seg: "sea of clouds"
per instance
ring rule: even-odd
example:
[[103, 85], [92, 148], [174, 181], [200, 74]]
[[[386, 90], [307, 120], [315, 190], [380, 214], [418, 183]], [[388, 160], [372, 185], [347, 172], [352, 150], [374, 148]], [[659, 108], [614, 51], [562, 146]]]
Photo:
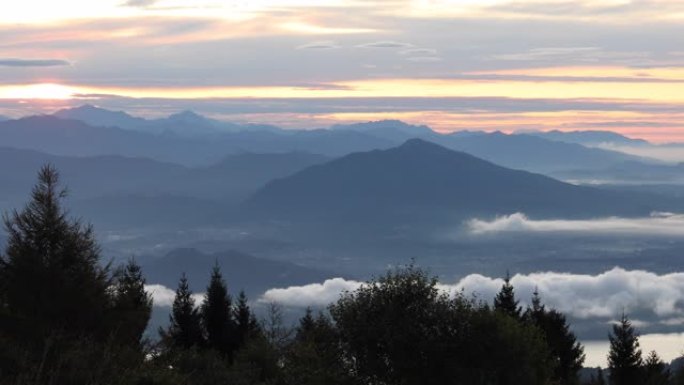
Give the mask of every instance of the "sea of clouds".
[[531, 219], [521, 212], [499, 217], [492, 220], [472, 219], [466, 222], [467, 231], [474, 235], [480, 235], [513, 232], [544, 233], [557, 233], [561, 232], [574, 233], [603, 234], [628, 234], [674, 236], [684, 236], [684, 215], [678, 214], [656, 212], [647, 217], [636, 218], [610, 217], [578, 220], [562, 219], [551, 219], [539, 220]]

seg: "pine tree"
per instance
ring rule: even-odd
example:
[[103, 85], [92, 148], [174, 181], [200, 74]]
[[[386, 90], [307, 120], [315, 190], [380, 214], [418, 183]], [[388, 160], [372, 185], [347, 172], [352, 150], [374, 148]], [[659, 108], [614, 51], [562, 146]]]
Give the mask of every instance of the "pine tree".
[[188, 349], [203, 345], [203, 340], [201, 326], [201, 319], [198, 311], [195, 307], [195, 302], [190, 291], [185, 273], [183, 274], [179, 282], [172, 308], [172, 312], [170, 316], [170, 324], [167, 330], [160, 329], [160, 334], [167, 347], [172, 348]]
[[316, 321], [313, 316], [313, 313], [310, 307], [306, 307], [305, 315], [299, 320], [299, 325], [296, 331], [296, 337], [299, 341], [304, 338], [316, 328]]
[[671, 376], [670, 371], [665, 364], [660, 358], [655, 351], [651, 351], [644, 363], [643, 369], [644, 375], [644, 385], [666, 385], [670, 383]]
[[553, 379], [559, 384], [566, 385], [573, 385], [579, 382], [579, 373], [585, 358], [583, 348], [570, 328], [564, 315], [554, 310], [547, 310], [541, 302], [541, 297], [537, 289], [534, 291], [531, 307], [525, 312], [524, 319], [541, 330], [544, 336], [550, 352], [552, 360], [555, 364]]
[[643, 384], [641, 375], [642, 357], [639, 347], [638, 336], [627, 316], [623, 314], [620, 321], [613, 327], [612, 332], [609, 336], [610, 344], [610, 351], [608, 356], [608, 360], [610, 371], [610, 385], [639, 385]]
[[504, 278], [504, 283], [500, 291], [496, 296], [494, 300], [494, 309], [515, 318], [520, 318], [522, 309], [518, 305], [519, 301], [516, 301], [514, 289], [510, 281], [511, 277], [508, 271], [505, 280]]
[[236, 335], [237, 347], [239, 348], [243, 347], [250, 336], [259, 331], [259, 325], [248, 304], [246, 295], [243, 290], [239, 294], [237, 304], [234, 310], [234, 317], [236, 325]]
[[203, 302], [201, 306], [201, 315], [207, 342], [210, 347], [232, 359], [232, 354], [235, 349], [236, 341], [235, 342], [236, 326], [233, 318], [232, 305], [232, 301], [225, 283], [222, 276], [218, 263], [216, 263], [213, 269], [209, 285], [205, 294]]
[[117, 342], [131, 346], [139, 346], [144, 332], [146, 328], [151, 315], [152, 305], [152, 298], [145, 290], [145, 281], [140, 267], [132, 257], [126, 265], [119, 268], [115, 274], [114, 299], [112, 317], [117, 321], [116, 330]]
[[92, 228], [68, 217], [61, 204], [62, 199], [66, 197], [66, 191], [59, 186], [59, 175], [54, 167], [47, 165], [40, 170], [37, 183], [33, 189], [30, 201], [21, 212], [15, 211], [3, 217], [8, 239], [5, 254], [0, 257], [2, 268], [2, 295], [7, 312], [24, 319], [27, 326], [35, 336], [39, 330], [49, 334], [57, 330], [61, 333], [106, 338], [110, 332], [105, 328], [106, 310], [110, 302], [108, 288], [110, 284], [108, 269], [100, 265], [100, 250], [96, 243]]

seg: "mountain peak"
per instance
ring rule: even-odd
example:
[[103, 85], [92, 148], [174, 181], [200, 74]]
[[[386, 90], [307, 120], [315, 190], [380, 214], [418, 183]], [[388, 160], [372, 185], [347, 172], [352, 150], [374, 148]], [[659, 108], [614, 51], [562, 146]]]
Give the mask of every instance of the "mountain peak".
[[397, 148], [404, 149], [431, 149], [429, 150], [439, 149], [448, 150], [444, 147], [429, 141], [423, 139], [417, 138], [413, 138], [407, 140]]
[[180, 112], [173, 114], [168, 117], [170, 120], [193, 121], [203, 121], [207, 120], [204, 116], [200, 115], [195, 112], [191, 110], [185, 110]]

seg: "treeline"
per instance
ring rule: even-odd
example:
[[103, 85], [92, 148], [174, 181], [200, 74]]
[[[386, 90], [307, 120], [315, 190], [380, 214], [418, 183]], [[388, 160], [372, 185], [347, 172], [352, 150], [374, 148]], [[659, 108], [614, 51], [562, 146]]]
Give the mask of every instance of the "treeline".
[[[584, 353], [564, 315], [543, 305], [540, 293], [535, 293], [528, 308], [521, 307], [508, 277], [491, 305], [460, 294], [450, 295], [438, 289], [437, 280], [411, 265], [371, 280], [354, 292], [345, 293], [323, 312], [306, 311], [296, 327], [285, 327], [278, 306], [273, 306], [266, 317], [258, 322], [243, 292], [234, 298], [229, 292], [218, 265], [213, 269], [203, 299], [197, 303], [185, 277], [181, 276], [167, 327], [160, 329], [154, 341], [144, 338], [153, 305], [140, 268], [133, 260], [117, 268], [102, 263], [92, 228], [68, 217], [61, 204], [64, 194], [55, 169], [44, 166], [26, 208], [7, 214], [4, 219], [9, 242], [0, 257], [0, 383], [27, 385], [133, 384], [188, 385], [238, 384], [309, 385], [413, 384], [466, 385], [579, 385]], [[626, 316], [612, 329], [608, 376], [598, 370], [588, 384], [684, 384], [684, 372], [672, 374], [654, 352], [643, 360], [638, 344], [638, 336]]]

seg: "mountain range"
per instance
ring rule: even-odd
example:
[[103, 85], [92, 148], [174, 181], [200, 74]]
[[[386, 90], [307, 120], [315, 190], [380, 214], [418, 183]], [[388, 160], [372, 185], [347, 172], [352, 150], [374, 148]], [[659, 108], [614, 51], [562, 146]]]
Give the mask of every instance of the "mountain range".
[[4, 146], [35, 150], [57, 155], [80, 156], [119, 155], [129, 157], [142, 157], [189, 166], [210, 165], [230, 154], [243, 153], [285, 153], [297, 151], [336, 157], [355, 152], [392, 148], [411, 138], [419, 138], [443, 145], [448, 148], [465, 152], [507, 167], [559, 176], [558, 172], [602, 169], [627, 163], [658, 163], [653, 160], [578, 144], [579, 138], [610, 139], [614, 141], [626, 141], [631, 139], [607, 132], [575, 133], [558, 133], [514, 134], [475, 132], [465, 131], [447, 134], [438, 133], [425, 126], [418, 126], [392, 120], [333, 126], [329, 129], [297, 130], [284, 130], [273, 126], [233, 124], [207, 118], [190, 111], [181, 112], [165, 118], [145, 119], [132, 116], [124, 112], [108, 110], [87, 105], [81, 107], [62, 110], [48, 116], [35, 116], [0, 122], [0, 141]]
[[250, 198], [245, 205], [248, 209], [272, 219], [302, 220], [320, 222], [352, 222], [361, 224], [381, 221], [388, 223], [418, 222], [422, 218], [442, 218], [461, 219], [473, 216], [492, 216], [523, 212], [539, 217], [586, 217], [608, 215], [645, 215], [659, 208], [657, 203], [646, 203], [640, 196], [573, 185], [538, 174], [505, 168], [465, 153], [451, 150], [439, 145], [419, 139], [411, 139], [396, 148], [351, 154], [323, 164], [310, 167], [291, 176], [270, 182]]
[[237, 132], [245, 130], [256, 131], [276, 131], [280, 129], [274, 126], [259, 124], [236, 124], [207, 118], [192, 111], [182, 111], [164, 118], [154, 119], [146, 119], [132, 116], [122, 111], [111, 111], [87, 104], [79, 107], [64, 109], [57, 111], [53, 115], [63, 119], [78, 120], [93, 126], [108, 127], [114, 127], [156, 134], [171, 134], [186, 137], [191, 137], [205, 135], [211, 135], [228, 132]]
[[105, 156], [77, 157], [51, 155], [35, 151], [0, 147], [0, 164], [9, 164], [13, 166], [0, 168], [0, 210], [22, 206], [35, 180], [37, 170], [44, 164], [52, 164], [59, 170], [63, 181], [70, 189], [70, 204], [75, 212], [101, 224], [110, 224], [153, 223], [188, 221], [196, 217], [197, 221], [206, 220], [206, 216], [217, 212], [217, 207], [226, 207], [239, 203], [272, 179], [284, 177], [309, 166], [330, 160], [324, 156], [298, 152], [271, 154], [236, 154], [227, 156], [215, 165], [194, 168], [142, 158], [134, 158], [115, 155]]
[[596, 146], [609, 144], [614, 145], [633, 145], [642, 146], [650, 143], [642, 139], [635, 139], [610, 131], [598, 131], [594, 130], [578, 131], [566, 131], [553, 130], [544, 132], [536, 131], [531, 131], [526, 134], [536, 136], [546, 139], [570, 143], [574, 143], [589, 146]]

